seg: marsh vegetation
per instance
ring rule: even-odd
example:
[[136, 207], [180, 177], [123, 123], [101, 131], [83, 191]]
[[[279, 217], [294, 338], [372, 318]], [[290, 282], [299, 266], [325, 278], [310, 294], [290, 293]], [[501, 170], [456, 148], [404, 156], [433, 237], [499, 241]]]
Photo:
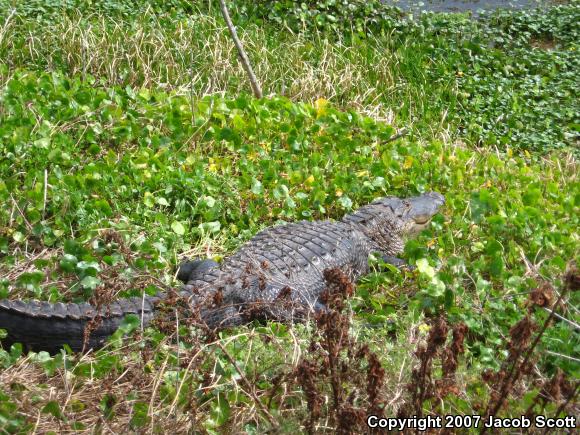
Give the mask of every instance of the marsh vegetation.
[[[0, 350], [0, 429], [7, 432], [89, 431], [204, 432], [332, 431], [339, 426], [356, 430], [369, 412], [395, 415], [491, 414], [504, 416], [577, 414], [579, 366], [577, 262], [579, 254], [578, 101], [580, 3], [573, 1], [541, 9], [501, 10], [472, 19], [468, 14], [425, 13], [411, 21], [406, 13], [379, 1], [265, 2], [230, 1], [231, 13], [266, 96], [259, 101], [251, 97], [249, 84], [215, 2], [170, 2], [56, 0], [20, 2], [0, 1], [0, 298], [81, 301], [103, 296], [119, 298], [176, 285], [174, 269], [183, 256], [224, 257], [262, 228], [287, 220], [335, 218], [382, 195], [410, 196], [430, 189], [446, 194], [447, 204], [428, 229], [406, 246], [405, 259], [418, 268], [408, 272], [377, 263], [348, 299], [337, 298], [335, 323], [286, 325], [269, 322], [206, 335], [182, 321], [140, 330], [138, 319], [130, 318], [104, 349], [86, 354], [23, 353], [20, 346]], [[404, 129], [407, 133], [395, 141], [389, 140]], [[347, 293], [339, 280], [337, 295]]]

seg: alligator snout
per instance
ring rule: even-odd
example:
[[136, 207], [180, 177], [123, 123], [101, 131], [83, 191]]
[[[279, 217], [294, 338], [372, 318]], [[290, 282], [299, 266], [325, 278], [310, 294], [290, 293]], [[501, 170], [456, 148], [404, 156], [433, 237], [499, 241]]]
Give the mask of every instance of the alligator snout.
[[428, 192], [423, 195], [433, 201], [438, 207], [442, 206], [445, 202], [445, 197], [441, 194], [437, 192], [431, 191], [432, 192]]
[[410, 220], [409, 226], [407, 228], [408, 232], [408, 236], [412, 236], [418, 233], [427, 227], [433, 217], [445, 202], [445, 197], [441, 194], [437, 192], [427, 192], [425, 194], [409, 199], [409, 207], [407, 215]]
[[437, 192], [429, 192], [420, 196], [409, 199], [410, 205], [408, 216], [411, 217], [416, 224], [420, 225], [428, 223], [433, 216], [438, 212], [441, 206], [445, 203], [445, 199], [443, 195]]

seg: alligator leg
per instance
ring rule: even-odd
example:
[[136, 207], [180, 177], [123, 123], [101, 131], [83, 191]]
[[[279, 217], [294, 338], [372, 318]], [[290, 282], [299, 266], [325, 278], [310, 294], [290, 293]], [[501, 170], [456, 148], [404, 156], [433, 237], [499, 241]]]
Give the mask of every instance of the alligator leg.
[[410, 265], [404, 260], [400, 258], [386, 254], [382, 254], [381, 257], [384, 262], [395, 266], [398, 268], [404, 268], [410, 270], [414, 270], [415, 268], [414, 266]]
[[219, 264], [213, 260], [209, 259], [195, 259], [193, 260], [185, 261], [180, 264], [177, 275], [177, 278], [181, 281], [185, 283], [189, 282], [191, 280], [200, 278], [205, 274], [215, 268], [219, 267]]
[[323, 313], [328, 313], [329, 311], [328, 307], [323, 303], [321, 301], [317, 301], [314, 306], [313, 309], [316, 314]]

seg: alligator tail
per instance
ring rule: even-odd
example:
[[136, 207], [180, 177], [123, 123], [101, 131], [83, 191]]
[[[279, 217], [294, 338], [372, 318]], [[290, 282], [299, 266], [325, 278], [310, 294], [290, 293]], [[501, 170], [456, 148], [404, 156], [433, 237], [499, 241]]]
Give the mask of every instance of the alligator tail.
[[[126, 315], [133, 314], [141, 318], [144, 327], [153, 319], [156, 302], [161, 298], [146, 296], [145, 298], [135, 297], [116, 301], [105, 307], [98, 309], [87, 303], [51, 303], [38, 301], [0, 300], [0, 329], [6, 330], [8, 334], [2, 341], [2, 345], [5, 349], [14, 343], [22, 343], [26, 350], [38, 351], [44, 350], [54, 354], [65, 344], [69, 345], [74, 352], [102, 347], [107, 339], [120, 325]], [[85, 329], [88, 336], [85, 343]]]

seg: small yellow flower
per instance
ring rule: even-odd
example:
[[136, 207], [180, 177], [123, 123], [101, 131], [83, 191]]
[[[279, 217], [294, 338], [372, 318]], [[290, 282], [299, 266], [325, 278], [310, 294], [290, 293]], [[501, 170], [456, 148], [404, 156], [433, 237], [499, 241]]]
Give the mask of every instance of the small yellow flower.
[[320, 98], [315, 101], [314, 106], [316, 110], [317, 114], [317, 118], [326, 114], [328, 105], [328, 101], [324, 98]]
[[429, 332], [431, 328], [432, 327], [424, 323], [420, 325], [419, 324], [418, 330], [423, 334], [425, 334]]

